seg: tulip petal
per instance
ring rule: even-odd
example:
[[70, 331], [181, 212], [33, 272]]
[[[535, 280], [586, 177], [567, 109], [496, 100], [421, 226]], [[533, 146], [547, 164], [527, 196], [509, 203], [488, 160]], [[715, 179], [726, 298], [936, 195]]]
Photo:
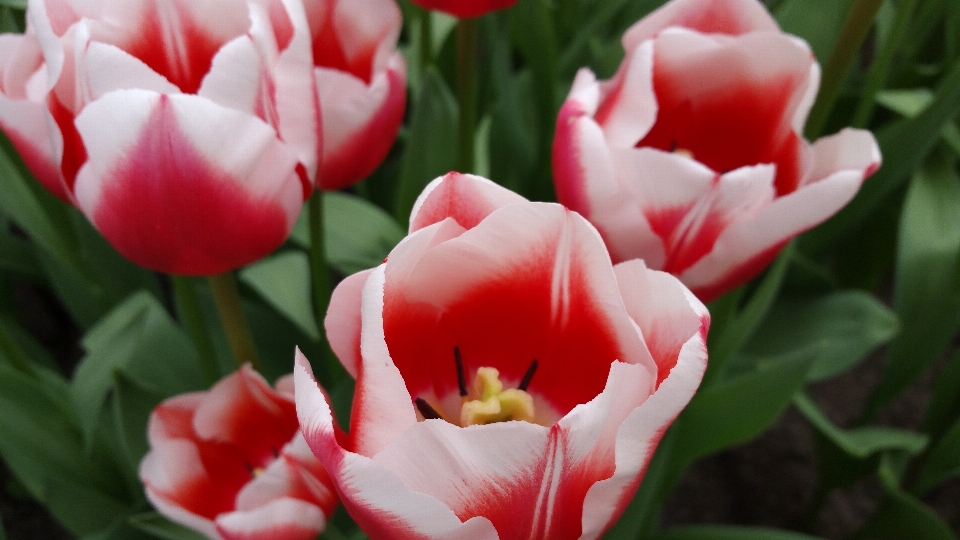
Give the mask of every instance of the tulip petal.
[[327, 190], [341, 189], [367, 177], [383, 160], [392, 146], [404, 114], [406, 103], [406, 66], [402, 56], [397, 52], [391, 59], [388, 69], [374, 76], [369, 85], [349, 73], [321, 67], [315, 70], [316, 81], [323, 118], [324, 149], [320, 177], [321, 186]]
[[167, 96], [140, 90], [117, 90], [88, 105], [75, 121], [90, 157], [78, 176], [75, 190], [80, 208], [118, 250], [133, 261], [159, 271], [184, 274], [214, 274], [249, 263], [272, 251], [285, 240], [302, 205], [302, 186], [296, 170], [296, 157], [277, 139], [274, 131], [258, 120], [194, 96]]
[[770, 262], [788, 240], [822, 222], [835, 213], [853, 198], [865, 177], [879, 167], [879, 152], [871, 134], [858, 130], [846, 130], [836, 135], [818, 140], [813, 149], [815, 170], [818, 174], [829, 173], [827, 177], [807, 184], [791, 194], [778, 198], [751, 219], [734, 223], [721, 234], [710, 253], [679, 276], [703, 301], [708, 301], [724, 291], [751, 278]]
[[614, 266], [624, 303], [631, 317], [640, 328], [646, 344], [658, 366], [657, 386], [661, 384], [671, 371], [676, 363], [683, 345], [703, 324], [702, 316], [708, 311], [674, 276], [663, 272], [648, 270], [642, 259], [634, 259]]
[[452, 217], [463, 229], [470, 229], [476, 226], [492, 212], [506, 205], [527, 202], [525, 198], [487, 179], [474, 175], [451, 172], [432, 181], [416, 200], [411, 213], [409, 233], [411, 233]]
[[694, 307], [701, 319], [699, 331], [687, 340], [682, 347], [676, 364], [654, 394], [630, 413], [618, 429], [616, 439], [616, 467], [611, 477], [597, 482], [590, 487], [583, 501], [583, 530], [584, 538], [596, 537], [612, 525], [619, 517], [630, 501], [655, 450], [664, 432], [691, 399], [700, 383], [707, 364], [706, 336], [709, 325], [709, 315], [699, 302]]
[[373, 270], [365, 270], [347, 277], [341, 281], [333, 291], [330, 302], [324, 322], [326, 332], [331, 348], [346, 370], [352, 377], [357, 378], [361, 361], [360, 342], [362, 293], [364, 285]]
[[655, 126], [635, 145], [657, 148], [666, 151], [681, 150], [718, 173], [761, 163], [777, 163], [777, 194], [783, 195], [796, 189], [801, 171], [805, 169], [805, 141], [793, 130], [794, 112], [804, 105], [809, 84], [810, 66], [814, 61], [811, 51], [803, 42], [778, 33], [754, 33], [736, 37], [710, 36], [679, 29], [669, 29], [655, 40], [654, 86], [660, 108]]
[[624, 50], [631, 51], [642, 42], [655, 37], [665, 28], [678, 26], [704, 33], [715, 33], [733, 35], [762, 31], [779, 32], [778, 25], [761, 3], [754, 0], [675, 0], [666, 4], [648, 15], [629, 28], [622, 39]]
[[304, 436], [314, 453], [320, 460], [337, 485], [344, 504], [351, 516], [371, 538], [411, 539], [478, 540], [494, 540], [499, 538], [492, 524], [484, 518], [476, 517], [463, 522], [442, 502], [433, 497], [410, 489], [390, 471], [366, 456], [346, 451], [337, 442], [331, 411], [313, 376], [308, 362], [298, 350], [294, 374], [296, 385], [297, 409]]
[[372, 271], [365, 283], [362, 295], [362, 327], [366, 330], [361, 333], [361, 351], [363, 360], [356, 383], [350, 430], [354, 450], [364, 455], [374, 455], [404, 430], [416, 422], [416, 416], [410, 395], [399, 370], [390, 360], [390, 355], [384, 337], [383, 315], [384, 311], [384, 264]]
[[[579, 215], [553, 204], [534, 203], [506, 205], [490, 214], [481, 224], [424, 252], [413, 268], [394, 269], [394, 252], [389, 260], [382, 321], [391, 359], [403, 375], [407, 388], [415, 398], [433, 396], [460, 411], [452, 351], [456, 345], [462, 352], [467, 374], [483, 366], [497, 367], [501, 380], [518, 382], [533, 359], [540, 361], [532, 393], [538, 395], [537, 388], [550, 389], [548, 394], [540, 394], [559, 415], [599, 394], [612, 360], [646, 364], [653, 375], [656, 369], [623, 308], [607, 254], [595, 230]], [[408, 241], [433, 229], [429, 227], [409, 236]]]
[[326, 518], [318, 507], [308, 502], [289, 498], [281, 498], [251, 510], [226, 513], [217, 517], [216, 522], [217, 530], [225, 540], [313, 540], [326, 525]]
[[595, 120], [602, 128], [608, 144], [614, 147], [632, 147], [649, 132], [657, 120], [658, 100], [654, 92], [654, 81], [653, 72], [654, 52], [653, 43], [643, 43], [637, 49], [632, 51], [621, 67], [614, 84], [606, 91], [601, 104], [594, 116]]

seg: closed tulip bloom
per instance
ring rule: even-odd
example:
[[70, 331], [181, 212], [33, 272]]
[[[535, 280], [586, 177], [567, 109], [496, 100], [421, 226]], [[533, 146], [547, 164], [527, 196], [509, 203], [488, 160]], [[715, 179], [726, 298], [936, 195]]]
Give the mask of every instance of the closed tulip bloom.
[[349, 513], [372, 539], [537, 539], [596, 538], [611, 526], [631, 499], [662, 434], [693, 395], [706, 365], [705, 337], [710, 318], [702, 304], [671, 275], [649, 270], [638, 259], [613, 266], [596, 230], [579, 215], [556, 204], [533, 203], [480, 177], [452, 173], [429, 184], [412, 212], [410, 233], [379, 267], [349, 276], [334, 292], [325, 323], [332, 348], [357, 381], [348, 437], [339, 437], [332, 414], [302, 355], [295, 370], [297, 410], [306, 440], [329, 473]]
[[325, 526], [337, 503], [337, 497], [324, 470], [307, 446], [300, 432], [295, 410], [291, 376], [280, 378], [275, 389], [247, 365], [219, 382], [208, 391], [185, 394], [168, 399], [157, 406], [150, 417], [148, 435], [151, 449], [141, 463], [140, 474], [148, 498], [163, 515], [212, 539], [235, 540], [313, 540]]
[[615, 261], [641, 257], [649, 266], [674, 274], [706, 302], [758, 274], [791, 238], [824, 221], [845, 205], [856, 193], [864, 179], [881, 165], [877, 143], [869, 131], [848, 129], [808, 144], [801, 133], [819, 85], [819, 66], [806, 42], [782, 32], [757, 0], [674, 0], [632, 26], [622, 38], [627, 55], [613, 79], [599, 82], [589, 69], [580, 70], [559, 116], [553, 150], [554, 176], [559, 201], [587, 217], [600, 231]]
[[439, 11], [458, 18], [471, 18], [481, 16], [491, 12], [511, 8], [518, 0], [412, 0], [412, 2], [425, 9]]
[[342, 189], [366, 178], [383, 160], [392, 146], [404, 116], [406, 101], [406, 62], [396, 46], [402, 25], [402, 15], [394, 0], [305, 0], [306, 15], [310, 26], [315, 67], [314, 72], [322, 116], [323, 148], [319, 166], [318, 187], [327, 190]]
[[134, 0], [89, 3], [78, 0], [30, 0], [28, 10], [29, 29], [24, 37], [2, 36], [17, 47], [0, 49], [4, 78], [0, 100], [0, 123], [38, 178], [56, 194], [76, 205], [124, 256], [150, 269], [179, 274], [214, 274], [239, 267], [268, 254], [287, 238], [316, 172], [320, 132], [311, 62], [309, 29], [300, 2], [293, 0], [214, 0], [205, 2]]

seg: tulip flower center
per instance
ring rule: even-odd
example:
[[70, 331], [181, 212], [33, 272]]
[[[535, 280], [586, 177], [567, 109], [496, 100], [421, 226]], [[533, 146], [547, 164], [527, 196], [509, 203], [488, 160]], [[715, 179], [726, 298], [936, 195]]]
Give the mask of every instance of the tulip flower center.
[[[532, 362], [517, 388], [505, 388], [499, 377], [499, 370], [492, 367], [479, 367], [473, 380], [473, 400], [467, 384], [459, 348], [455, 347], [454, 350], [461, 401], [459, 425], [464, 426], [510, 421], [518, 421], [535, 422], [533, 397], [526, 391], [538, 366], [537, 359]], [[424, 419], [441, 419], [451, 422], [445, 418], [424, 399], [417, 397], [414, 402]]]

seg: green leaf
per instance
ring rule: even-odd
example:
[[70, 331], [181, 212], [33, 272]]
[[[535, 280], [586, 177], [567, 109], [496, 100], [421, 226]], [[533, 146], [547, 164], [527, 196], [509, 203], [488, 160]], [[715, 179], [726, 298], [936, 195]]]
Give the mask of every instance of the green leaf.
[[950, 342], [960, 326], [960, 281], [957, 264], [960, 253], [960, 180], [953, 169], [952, 161], [939, 157], [927, 163], [914, 177], [907, 195], [901, 219], [894, 290], [894, 305], [903, 329], [891, 344], [885, 373], [868, 406], [868, 415], [876, 411], [914, 381], [941, 353]]
[[762, 279], [758, 287], [742, 310], [724, 324], [722, 333], [712, 335], [713, 340], [709, 343], [710, 360], [704, 380], [708, 384], [722, 379], [730, 357], [739, 350], [753, 334], [767, 315], [777, 296], [793, 256], [795, 243], [791, 242], [784, 249]]
[[136, 529], [152, 535], [157, 538], [165, 540], [205, 540], [205, 536], [183, 526], [170, 521], [158, 513], [154, 512], [148, 512], [131, 516], [128, 520], [129, 524]]
[[817, 356], [815, 349], [761, 363], [755, 371], [735, 377], [699, 391], [680, 416], [680, 429], [674, 455], [674, 463], [685, 466], [700, 457], [715, 451], [745, 442], [756, 436], [777, 418], [790, 402], [792, 395], [799, 389]]
[[114, 374], [112, 400], [114, 420], [122, 448], [131, 466], [136, 469], [149, 448], [146, 435], [149, 416], [155, 407], [163, 400], [163, 396], [153, 391], [147, 390], [130, 380], [128, 376], [117, 370]]
[[88, 456], [84, 451], [82, 437], [70, 400], [66, 381], [54, 373], [39, 369], [37, 378], [0, 363], [0, 446], [0, 453], [7, 465], [34, 499], [46, 505], [57, 518], [78, 534], [85, 534], [107, 525], [114, 516], [112, 512], [123, 504], [125, 494], [121, 472], [103, 454], [97, 453]]
[[[362, 270], [378, 266], [406, 233], [393, 217], [377, 206], [361, 198], [338, 192], [325, 193], [323, 198], [326, 257], [329, 264], [344, 275], [349, 275]], [[291, 238], [299, 245], [305, 248], [309, 247], [310, 239], [308, 221], [304, 212], [295, 226]]]
[[42, 188], [29, 175], [6, 136], [0, 132], [0, 193], [4, 193], [0, 200], [0, 211], [16, 223], [35, 242], [52, 257], [61, 264], [71, 267], [76, 270], [79, 266], [75, 257], [72, 243], [62, 223], [52, 217], [47, 208], [63, 203], [54, 200], [53, 196], [42, 192]]
[[0, 271], [12, 272], [32, 281], [42, 282], [44, 275], [34, 254], [34, 248], [28, 241], [17, 237], [5, 230], [0, 229]]
[[192, 344], [152, 295], [141, 291], [117, 307], [83, 337], [82, 343], [87, 353], [75, 373], [71, 389], [74, 404], [80, 416], [85, 439], [90, 444], [108, 395], [114, 388], [114, 373], [121, 372], [139, 387], [164, 397], [204, 387], [204, 379]]
[[802, 37], [809, 43], [819, 61], [824, 63], [832, 50], [852, 4], [852, 0], [784, 0], [777, 8], [774, 15], [784, 32]]
[[889, 458], [882, 460], [878, 476], [886, 493], [873, 517], [856, 537], [874, 540], [957, 540], [951, 529], [942, 518], [916, 498], [902, 490], [898, 483]]
[[917, 455], [927, 447], [928, 437], [922, 434], [904, 430], [892, 428], [871, 426], [860, 427], [847, 430], [841, 429], [828, 419], [811, 399], [802, 393], [798, 393], [794, 398], [793, 402], [797, 408], [819, 432], [828, 438], [848, 455], [854, 458], [863, 459], [878, 453], [893, 450], [903, 451], [911, 455]]
[[721, 525], [694, 525], [673, 528], [656, 536], [655, 540], [816, 540], [820, 537], [816, 537], [794, 532], [768, 528]]
[[942, 434], [956, 417], [960, 417], [960, 351], [950, 359], [948, 364], [936, 379], [924, 427], [925, 431], [931, 434], [936, 438]]
[[912, 491], [918, 496], [926, 493], [948, 478], [960, 475], [960, 417], [958, 417], [951, 427], [945, 432], [943, 436], [931, 450], [928, 455], [921, 472]]
[[[909, 118], [915, 117], [931, 104], [934, 98], [933, 92], [927, 88], [918, 88], [916, 89], [903, 89], [889, 90], [878, 92], [876, 99], [878, 103], [895, 112]], [[954, 123], [947, 123], [941, 130], [942, 140], [955, 152], [960, 153], [960, 131]]]
[[898, 332], [899, 327], [897, 315], [871, 295], [860, 291], [844, 291], [816, 298], [793, 299], [781, 300], [774, 305], [767, 317], [745, 349], [745, 354], [759, 358], [779, 355], [792, 351], [798, 351], [817, 344], [820, 354], [808, 376], [808, 380], [820, 380], [832, 377], [849, 369], [862, 360], [869, 352], [893, 338]]
[[27, 6], [27, 0], [0, 0], [0, 6], [3, 6], [15, 9], [22, 10], [26, 10]]
[[3, 525], [2, 519], [0, 519], [0, 540], [7, 540], [7, 537], [6, 533], [5, 528]]
[[295, 324], [307, 335], [314, 340], [319, 340], [320, 336], [316, 319], [313, 314], [309, 262], [305, 253], [298, 251], [286, 251], [263, 259], [239, 272], [240, 279], [259, 293], [269, 304]]
[[455, 98], [440, 75], [433, 67], [425, 72], [420, 93], [416, 101], [410, 126], [410, 133], [400, 176], [395, 215], [400, 222], [407, 221], [415, 201], [426, 185], [435, 178], [456, 168], [459, 112]]
[[804, 236], [804, 241], [808, 252], [820, 254], [853, 231], [865, 225], [872, 213], [887, 197], [896, 192], [920, 165], [940, 136], [941, 131], [960, 111], [960, 61], [956, 61], [939, 84], [931, 104], [916, 117], [890, 123], [877, 133], [877, 138], [883, 158], [883, 164], [879, 171], [865, 182], [857, 195], [845, 208], [824, 224]]

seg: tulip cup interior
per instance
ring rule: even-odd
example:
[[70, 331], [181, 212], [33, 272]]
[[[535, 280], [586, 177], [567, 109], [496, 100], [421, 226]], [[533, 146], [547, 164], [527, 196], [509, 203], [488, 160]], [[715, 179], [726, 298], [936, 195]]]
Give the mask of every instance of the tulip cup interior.
[[[427, 251], [409, 275], [429, 274], [434, 290], [457, 290], [440, 298], [391, 276], [388, 262], [383, 311], [384, 336], [391, 357], [401, 374], [422, 418], [439, 418], [461, 426], [511, 420], [522, 420], [550, 426], [576, 406], [587, 402], [602, 392], [613, 360], [632, 362], [623, 338], [639, 340], [624, 309], [611, 309], [610, 304], [619, 300], [616, 280], [608, 265], [603, 272], [597, 259], [604, 255], [570, 237], [591, 231], [572, 232], [563, 227], [531, 236], [516, 230], [511, 243], [524, 254], [521, 262], [505, 263], [491, 244], [478, 248], [480, 226]], [[474, 270], [435, 269], [446, 261], [456, 261], [452, 267], [468, 261]], [[580, 220], [562, 209], [563, 220]]]

